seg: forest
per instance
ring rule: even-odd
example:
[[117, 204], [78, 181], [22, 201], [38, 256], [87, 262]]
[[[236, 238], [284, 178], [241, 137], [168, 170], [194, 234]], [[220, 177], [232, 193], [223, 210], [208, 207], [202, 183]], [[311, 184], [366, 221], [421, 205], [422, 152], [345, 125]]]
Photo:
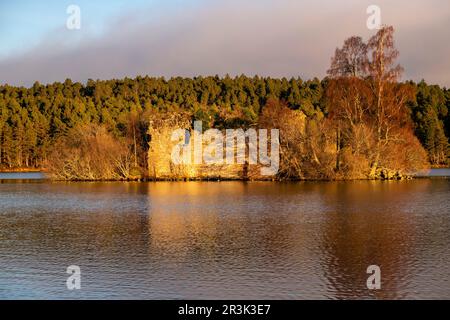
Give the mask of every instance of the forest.
[[[31, 88], [0, 85], [0, 170], [26, 169], [65, 170], [63, 179], [124, 179], [148, 176], [149, 125], [156, 119], [162, 119], [169, 114], [182, 114], [190, 120], [202, 120], [204, 129], [213, 128], [285, 127], [285, 140], [291, 138], [306, 147], [293, 151], [291, 141], [283, 154], [289, 164], [279, 174], [286, 178], [348, 178], [373, 176], [384, 160], [385, 166], [406, 146], [394, 144], [401, 141], [417, 153], [422, 147], [431, 166], [449, 166], [450, 109], [450, 89], [421, 82], [398, 82], [402, 69], [394, 63], [398, 53], [394, 47], [392, 27], [384, 27], [365, 44], [360, 37], [351, 37], [335, 52], [328, 75], [323, 79], [280, 78], [237, 76], [215, 76], [187, 78], [176, 77], [170, 79], [139, 76], [133, 79], [88, 80], [85, 84], [69, 80], [45, 85], [36, 82]], [[408, 169], [409, 164], [398, 165], [397, 159], [393, 169]], [[300, 130], [300, 122], [293, 123], [300, 114], [303, 122]], [[329, 149], [331, 153], [319, 155], [314, 153]], [[426, 166], [418, 154], [416, 161]], [[419, 149], [414, 143], [414, 138], [420, 142]], [[366, 162], [365, 168], [354, 167]]]

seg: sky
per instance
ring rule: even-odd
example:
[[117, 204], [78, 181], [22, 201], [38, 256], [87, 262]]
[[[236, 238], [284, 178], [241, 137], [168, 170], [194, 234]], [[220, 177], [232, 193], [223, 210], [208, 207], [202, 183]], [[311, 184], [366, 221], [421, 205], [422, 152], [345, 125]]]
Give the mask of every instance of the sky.
[[[278, 77], [299, 77], [307, 79], [324, 77], [334, 51], [348, 36], [359, 35], [367, 39], [377, 31], [367, 29], [367, 6], [375, 4], [381, 8], [381, 23], [395, 26], [396, 45], [400, 52], [399, 62], [405, 69], [403, 80], [425, 81], [450, 87], [450, 1], [446, 0], [210, 0], [61, 0], [20, 0], [12, 1], [0, 0], [0, 84], [31, 86], [35, 81], [46, 83], [68, 79], [85, 82], [89, 79], [104, 79], [134, 77], [139, 75], [160, 76], [238, 75], [242, 74]], [[68, 5], [78, 5], [81, 13], [81, 29], [69, 30], [65, 24], [70, 15], [66, 12]]]

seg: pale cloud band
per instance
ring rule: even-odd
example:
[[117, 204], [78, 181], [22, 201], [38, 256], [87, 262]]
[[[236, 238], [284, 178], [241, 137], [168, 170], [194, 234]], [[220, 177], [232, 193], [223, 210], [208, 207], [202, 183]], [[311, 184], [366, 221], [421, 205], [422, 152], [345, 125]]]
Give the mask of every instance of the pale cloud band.
[[[100, 35], [91, 35], [87, 26], [75, 31], [69, 30], [62, 23], [61, 28], [52, 32], [37, 46], [27, 51], [7, 57], [0, 61], [0, 82], [15, 85], [30, 85], [35, 81], [46, 83], [70, 78], [76, 81], [130, 77], [141, 75], [159, 76], [234, 75], [240, 74], [282, 77], [300, 76], [305, 79], [324, 76], [335, 48], [341, 45], [345, 38], [352, 35], [360, 35], [367, 39], [372, 32], [366, 28], [367, 15], [366, 10], [374, 1], [319, 1], [269, 0], [225, 1], [204, 1], [194, 6], [156, 10], [150, 7], [148, 12], [128, 12], [110, 22], [106, 31]], [[450, 87], [450, 2], [446, 0], [418, 1], [384, 1], [375, 3], [381, 8], [382, 23], [392, 25], [396, 28], [397, 45], [400, 51], [400, 62], [406, 69], [404, 78], [418, 81], [423, 78], [430, 82]]]

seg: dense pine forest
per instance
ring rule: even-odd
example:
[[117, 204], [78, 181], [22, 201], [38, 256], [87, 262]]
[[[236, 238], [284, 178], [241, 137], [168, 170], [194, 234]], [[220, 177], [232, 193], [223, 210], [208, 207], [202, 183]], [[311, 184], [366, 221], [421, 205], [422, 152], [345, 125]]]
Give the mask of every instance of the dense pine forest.
[[295, 79], [250, 78], [245, 76], [221, 78], [217, 77], [177, 78], [166, 80], [162, 78], [138, 77], [134, 79], [99, 81], [89, 80], [85, 85], [67, 80], [63, 83], [55, 83], [47, 85], [34, 84], [31, 88], [4, 86], [0, 86], [0, 162], [2, 168], [34, 168], [44, 166], [48, 156], [56, 140], [65, 135], [72, 129], [85, 124], [97, 124], [105, 126], [109, 132], [119, 139], [131, 137], [133, 129], [137, 128], [141, 148], [146, 146], [145, 135], [148, 120], [146, 115], [152, 112], [182, 109], [189, 111], [194, 118], [215, 127], [232, 127], [248, 126], [256, 123], [262, 108], [270, 97], [284, 100], [292, 109], [301, 109], [310, 117], [321, 115], [326, 111], [321, 104], [321, 100], [325, 83], [318, 80], [306, 81]]
[[[258, 117], [269, 99], [274, 98], [285, 102], [289, 108], [302, 111], [309, 117], [324, 117], [328, 112], [323, 96], [327, 85], [327, 79], [322, 80], [280, 79], [241, 76], [233, 77], [217, 77], [175, 78], [168, 80], [161, 78], [139, 77], [132, 79], [101, 81], [89, 80], [86, 85], [67, 80], [63, 83], [44, 85], [36, 83], [30, 88], [5, 86], [0, 86], [0, 165], [2, 169], [21, 168], [39, 168], [44, 166], [56, 140], [78, 126], [86, 124], [95, 124], [104, 125], [117, 139], [124, 139], [132, 136], [133, 126], [137, 127], [139, 135], [139, 148], [146, 148], [147, 114], [155, 110], [185, 109], [192, 112], [194, 118], [216, 127], [231, 127], [250, 126], [258, 121]], [[450, 134], [450, 90], [434, 85], [429, 85], [422, 81], [418, 84], [407, 82], [414, 90], [414, 96], [408, 103], [416, 134], [429, 155], [430, 162], [435, 165], [447, 163], [449, 154], [448, 149], [448, 138]]]
[[[86, 84], [71, 81], [42, 85], [37, 82], [30, 88], [0, 85], [0, 170], [48, 168], [54, 161], [71, 155], [75, 150], [93, 157], [98, 153], [98, 163], [106, 154], [113, 153], [127, 160], [114, 167], [127, 172], [118, 177], [146, 176], [149, 139], [148, 130], [152, 120], [169, 113], [185, 114], [192, 120], [202, 120], [204, 128], [245, 128], [263, 125], [268, 128], [277, 123], [281, 127], [300, 114], [307, 119], [306, 134], [296, 138], [305, 148], [296, 150], [290, 161], [302, 157], [307, 153], [314, 154], [305, 163], [318, 163], [323, 169], [325, 160], [334, 171], [341, 171], [341, 163], [348, 162], [359, 163], [363, 160], [377, 165], [382, 151], [385, 163], [403, 147], [394, 143], [412, 139], [399, 132], [405, 128], [414, 133], [427, 153], [429, 163], [436, 166], [449, 164], [450, 109], [450, 90], [436, 85], [430, 85], [423, 81], [419, 83], [385, 80], [397, 71], [395, 65], [389, 72], [375, 70], [379, 61], [392, 63], [398, 54], [393, 46], [392, 28], [383, 33], [379, 33], [365, 45], [359, 37], [348, 38], [342, 49], [337, 49], [328, 77], [322, 80], [316, 79], [304, 81], [300, 78], [278, 79], [257, 76], [174, 78], [170, 79], [145, 77], [117, 80], [88, 80]], [[358, 51], [361, 67], [365, 62], [367, 73], [359, 75], [358, 63], [352, 66], [342, 57]], [[392, 48], [384, 47], [385, 52], [392, 49], [392, 58], [385, 54], [377, 56], [382, 37], [392, 40]], [[326, 149], [337, 140], [335, 153], [319, 157], [314, 150]], [[360, 145], [354, 145], [371, 135], [378, 136]], [[73, 160], [83, 170], [83, 156]], [[369, 63], [368, 50], [373, 50], [373, 61]], [[285, 132], [295, 131], [295, 123]], [[392, 132], [398, 132], [397, 136], [387, 137]], [[408, 142], [412, 151], [417, 148]]]

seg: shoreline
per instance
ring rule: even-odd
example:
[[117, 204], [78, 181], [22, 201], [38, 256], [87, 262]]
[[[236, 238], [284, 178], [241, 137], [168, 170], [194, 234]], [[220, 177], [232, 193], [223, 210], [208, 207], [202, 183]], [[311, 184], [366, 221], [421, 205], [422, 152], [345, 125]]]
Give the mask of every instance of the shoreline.
[[[60, 179], [52, 179], [45, 176], [48, 172], [42, 169], [37, 169], [22, 168], [20, 169], [1, 169], [0, 174], [27, 173], [42, 173], [44, 177], [38, 180], [45, 180], [59, 182], [225, 182], [229, 181], [242, 182], [331, 182], [344, 181], [348, 182], [353, 181], [405, 181], [419, 179], [429, 179], [433, 178], [450, 179], [450, 176], [409, 175], [405, 176], [388, 178], [365, 178], [343, 179], [278, 179], [274, 178], [260, 179], [249, 179], [224, 177], [192, 178], [182, 178], [178, 179], [172, 178], [158, 178], [144, 177], [124, 179], [74, 179], [70, 180]], [[442, 167], [433, 167], [424, 170], [443, 169], [450, 169], [450, 168], [441, 166]], [[7, 179], [0, 179], [1, 180], [9, 180]]]
[[16, 168], [14, 169], [0, 169], [0, 173], [34, 173], [38, 172], [43, 173], [47, 172], [43, 169], [35, 168]]
[[[4, 179], [0, 178], [0, 180], [36, 180], [56, 182], [71, 182], [75, 183], [80, 182], [104, 183], [109, 182], [135, 182], [139, 183], [158, 182], [231, 182], [241, 182], [245, 183], [252, 182], [263, 182], [284, 183], [307, 182], [347, 182], [366, 181], [389, 182], [396, 181], [400, 182], [407, 181], [429, 179], [450, 179], [450, 176], [409, 176], [411, 177], [399, 179], [356, 179], [232, 179], [228, 178], [188, 179], [154, 179], [150, 178], [130, 179], [105, 179], [93, 180], [79, 179], [73, 180], [53, 179], [45, 177], [37, 179], [18, 178], [14, 179]], [[0, 172], [0, 173], [38, 173], [41, 171], [30, 171], [28, 172]]]

